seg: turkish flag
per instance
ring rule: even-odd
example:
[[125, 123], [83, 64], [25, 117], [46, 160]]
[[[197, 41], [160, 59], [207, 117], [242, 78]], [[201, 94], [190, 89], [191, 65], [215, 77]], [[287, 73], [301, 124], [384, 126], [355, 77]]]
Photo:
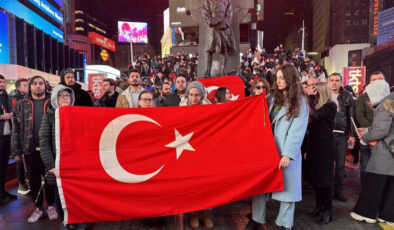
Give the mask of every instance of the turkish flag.
[[67, 107], [59, 109], [56, 113], [57, 155], [56, 168], [59, 172], [58, 186], [64, 211], [66, 223], [109, 221], [171, 215], [209, 208], [240, 200], [257, 194], [283, 190], [282, 171], [278, 169], [280, 159], [276, 149], [271, 129], [265, 96], [255, 96], [217, 105], [201, 105], [182, 107], [138, 108], [117, 108]]
[[246, 97], [245, 96], [245, 88], [244, 83], [240, 77], [238, 76], [225, 76], [221, 77], [210, 78], [202, 79], [197, 80], [202, 83], [207, 89], [208, 93], [208, 98], [214, 101], [215, 97], [215, 93], [218, 88], [221, 87], [225, 87], [229, 89], [231, 96], [231, 101]]

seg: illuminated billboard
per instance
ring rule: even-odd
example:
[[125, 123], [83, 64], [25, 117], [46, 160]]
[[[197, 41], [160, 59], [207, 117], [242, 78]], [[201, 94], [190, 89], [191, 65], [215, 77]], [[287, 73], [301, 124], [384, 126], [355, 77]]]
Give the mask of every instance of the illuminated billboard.
[[118, 24], [118, 41], [121, 42], [126, 42], [130, 43], [131, 40], [134, 43], [148, 43], [147, 28], [147, 23], [135, 22], [127, 22], [119, 21]]
[[394, 41], [394, 7], [392, 7], [388, 9], [380, 12], [378, 14], [377, 37], [377, 45], [382, 44]]
[[63, 17], [62, 13], [55, 8], [55, 7], [45, 0], [28, 0], [34, 5], [49, 16], [57, 22], [63, 25]]
[[115, 52], [115, 43], [114, 41], [107, 38], [101, 35], [94, 32], [89, 32], [88, 35], [91, 40], [92, 43], [98, 45], [107, 49], [111, 51]]
[[37, 28], [41, 30], [45, 33], [51, 36], [61, 42], [63, 42], [63, 34], [62, 30], [61, 30], [41, 17], [25, 6], [18, 1], [16, 0], [11, 0], [3, 1], [5, 0], [0, 0], [0, 7], [9, 12], [20, 18], [24, 19], [24, 21], [35, 26]]
[[9, 58], [9, 48], [8, 29], [8, 18], [7, 14], [2, 11], [0, 11], [0, 32], [1, 30], [0, 37], [0, 64], [9, 64], [10, 59]]

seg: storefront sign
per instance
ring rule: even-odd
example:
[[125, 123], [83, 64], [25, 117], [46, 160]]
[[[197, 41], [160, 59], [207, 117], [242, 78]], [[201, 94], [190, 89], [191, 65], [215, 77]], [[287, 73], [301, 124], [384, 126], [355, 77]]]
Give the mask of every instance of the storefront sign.
[[363, 88], [364, 90], [366, 74], [366, 70], [365, 66], [360, 66], [362, 67], [344, 67], [343, 76], [343, 86], [350, 85], [353, 89], [354, 93], [358, 95]]
[[89, 32], [89, 34], [88, 35], [91, 40], [92, 43], [98, 45], [107, 49], [111, 51], [115, 52], [115, 43], [114, 41], [107, 38], [101, 35], [94, 32]]
[[103, 82], [105, 77], [104, 74], [89, 74], [88, 77], [88, 86], [89, 90], [91, 90], [93, 94], [96, 99], [101, 98], [104, 93], [103, 89], [102, 88]]
[[109, 56], [108, 52], [106, 51], [108, 50], [103, 49], [100, 54], [100, 55], [102, 59], [102, 60], [106, 62], [108, 60]]

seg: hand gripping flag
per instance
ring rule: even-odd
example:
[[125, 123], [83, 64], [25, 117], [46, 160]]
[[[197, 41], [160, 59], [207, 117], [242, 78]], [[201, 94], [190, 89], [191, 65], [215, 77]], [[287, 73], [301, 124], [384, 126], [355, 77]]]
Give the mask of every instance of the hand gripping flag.
[[283, 190], [282, 172], [278, 168], [280, 159], [276, 149], [270, 125], [265, 96], [255, 96], [217, 105], [204, 105], [181, 107], [170, 107], [141, 109], [117, 108], [65, 107], [56, 111], [56, 143], [57, 147], [56, 166], [60, 176], [57, 181], [66, 223], [109, 221], [170, 215], [205, 209], [240, 200], [257, 194]]
[[221, 77], [209, 78], [203, 79], [199, 79], [199, 83], [200, 81], [206, 88], [208, 92], [208, 98], [212, 100], [216, 99], [215, 98], [215, 94], [216, 90], [220, 87], [225, 87], [229, 89], [232, 101], [246, 97], [245, 96], [245, 88], [244, 83], [240, 77], [238, 76], [225, 76]]

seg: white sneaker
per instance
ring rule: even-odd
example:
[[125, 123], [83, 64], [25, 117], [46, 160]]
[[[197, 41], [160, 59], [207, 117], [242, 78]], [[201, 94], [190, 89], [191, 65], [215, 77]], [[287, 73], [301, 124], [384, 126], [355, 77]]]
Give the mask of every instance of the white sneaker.
[[55, 208], [56, 207], [50, 206], [49, 205], [47, 209], [48, 219], [51, 220], [56, 220], [58, 218], [58, 214]]
[[357, 214], [355, 212], [351, 212], [350, 215], [352, 218], [358, 221], [364, 221], [368, 223], [373, 224], [377, 222], [375, 219], [368, 218]]
[[18, 188], [17, 193], [23, 195], [28, 195], [26, 194], [30, 193], [30, 191], [27, 186], [26, 184], [19, 184]]
[[36, 208], [28, 219], [27, 222], [30, 223], [34, 223], [40, 219], [44, 214], [43, 210], [41, 210], [38, 208]]
[[377, 220], [381, 223], [385, 223], [391, 226], [394, 226], [394, 222], [389, 222], [382, 219], [378, 217]]

